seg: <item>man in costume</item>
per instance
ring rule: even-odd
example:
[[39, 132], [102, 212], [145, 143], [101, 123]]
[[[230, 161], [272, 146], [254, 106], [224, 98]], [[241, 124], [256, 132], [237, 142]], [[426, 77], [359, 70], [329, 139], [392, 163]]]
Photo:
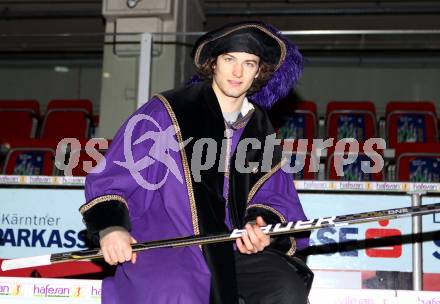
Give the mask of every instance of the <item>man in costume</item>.
[[[258, 22], [233, 23], [206, 34], [197, 40], [192, 54], [199, 76], [183, 88], [158, 94], [134, 113], [118, 131], [106, 156], [106, 166], [101, 172], [88, 174], [85, 190], [87, 202], [80, 210], [92, 238], [99, 242], [105, 259], [109, 264], [118, 264], [115, 275], [103, 280], [102, 303], [167, 303], [214, 304], [253, 303], [306, 303], [313, 275], [302, 261], [290, 257], [295, 251], [308, 246], [308, 236], [270, 238], [262, 233], [260, 227], [267, 224], [306, 219], [294, 187], [292, 176], [282, 170], [283, 162], [280, 146], [267, 143], [274, 132], [265, 110], [288, 93], [298, 79], [302, 69], [302, 58], [297, 48], [271, 26]], [[141, 242], [194, 235], [226, 232], [234, 228], [246, 228], [246, 233], [234, 243], [223, 243], [168, 249], [156, 249], [133, 254], [129, 245], [137, 241]], [[210, 166], [203, 166], [213, 160]]]

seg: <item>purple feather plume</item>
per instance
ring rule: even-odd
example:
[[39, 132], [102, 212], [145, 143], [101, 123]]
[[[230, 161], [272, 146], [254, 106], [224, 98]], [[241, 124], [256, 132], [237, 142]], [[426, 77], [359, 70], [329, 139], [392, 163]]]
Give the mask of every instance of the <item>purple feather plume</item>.
[[278, 100], [288, 95], [290, 91], [297, 83], [303, 71], [303, 58], [297, 47], [293, 44], [275, 28], [270, 25], [265, 25], [269, 30], [283, 40], [287, 48], [287, 53], [284, 61], [278, 69], [273, 74], [271, 78], [260, 90], [249, 96], [249, 98], [255, 103], [266, 109], [270, 109]]

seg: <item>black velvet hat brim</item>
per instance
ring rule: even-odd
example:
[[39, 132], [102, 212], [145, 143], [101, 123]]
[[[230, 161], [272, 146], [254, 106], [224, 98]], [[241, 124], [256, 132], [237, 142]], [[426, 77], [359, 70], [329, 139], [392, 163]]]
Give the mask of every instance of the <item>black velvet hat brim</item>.
[[247, 23], [242, 23], [230, 24], [215, 31], [209, 32], [198, 39], [192, 53], [197, 68], [211, 58], [215, 58], [222, 54], [230, 52], [244, 52], [253, 54], [258, 56], [267, 63], [276, 65], [278, 67], [284, 59], [286, 52], [286, 48], [284, 44], [278, 37], [268, 30], [263, 24], [257, 22]]

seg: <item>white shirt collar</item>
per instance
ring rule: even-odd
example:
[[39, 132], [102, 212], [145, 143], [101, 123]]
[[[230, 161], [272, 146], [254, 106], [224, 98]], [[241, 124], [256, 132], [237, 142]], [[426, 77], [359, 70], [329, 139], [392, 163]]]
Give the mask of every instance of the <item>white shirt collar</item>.
[[246, 114], [247, 114], [252, 110], [254, 109], [254, 106], [249, 102], [247, 97], [244, 98], [240, 111], [240, 112], [243, 118]]

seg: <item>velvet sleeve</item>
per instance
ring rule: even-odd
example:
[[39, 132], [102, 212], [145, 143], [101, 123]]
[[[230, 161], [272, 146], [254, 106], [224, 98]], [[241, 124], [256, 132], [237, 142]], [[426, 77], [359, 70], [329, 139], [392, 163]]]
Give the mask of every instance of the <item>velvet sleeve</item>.
[[[273, 224], [301, 220], [305, 220], [306, 216], [301, 205], [298, 195], [294, 187], [293, 178], [290, 174], [286, 173], [281, 169], [279, 169], [270, 176], [256, 193], [250, 201], [247, 208], [245, 217], [246, 221], [251, 221], [255, 220], [257, 216], [262, 216], [267, 224]], [[294, 254], [296, 250], [303, 249], [308, 246], [310, 233], [298, 233], [294, 235], [286, 237], [279, 237], [272, 241], [271, 247], [284, 252], [290, 255]]]
[[91, 172], [87, 175], [85, 185], [85, 193], [86, 203], [80, 207], [83, 220], [92, 239], [95, 243], [99, 240], [99, 231], [113, 226], [122, 227], [130, 232], [131, 226], [131, 219], [138, 217], [147, 211], [152, 201], [154, 189], [148, 188], [147, 183], [154, 185], [164, 177], [165, 171], [164, 165], [150, 156], [152, 146], [156, 143], [150, 139], [135, 142], [140, 138], [151, 133], [151, 138], [161, 130], [165, 130], [171, 126], [171, 121], [166, 111], [159, 99], [153, 99], [131, 115], [116, 133], [111, 145], [105, 155], [105, 159]]

